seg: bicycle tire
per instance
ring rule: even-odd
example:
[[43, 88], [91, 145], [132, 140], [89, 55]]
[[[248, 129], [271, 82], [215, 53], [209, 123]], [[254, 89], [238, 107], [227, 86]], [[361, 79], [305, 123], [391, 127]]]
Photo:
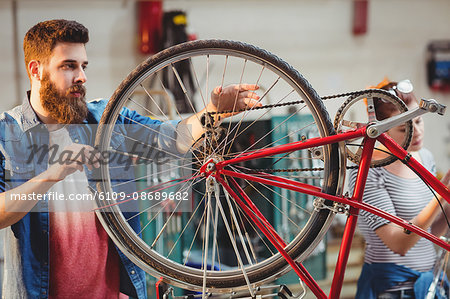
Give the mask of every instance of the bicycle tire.
[[[278, 77], [277, 83], [267, 85], [266, 92], [262, 97], [268, 98], [269, 95], [279, 91], [274, 89], [283, 84], [292, 89], [296, 99], [300, 98], [306, 103], [289, 117], [300, 115], [312, 120], [308, 127], [315, 126], [315, 131], [309, 128], [303, 129], [323, 137], [334, 134], [334, 129], [325, 107], [315, 91], [299, 72], [273, 54], [254, 46], [239, 42], [219, 40], [201, 40], [186, 43], [169, 48], [149, 58], [134, 69], [115, 91], [102, 116], [95, 143], [99, 151], [106, 151], [111, 148], [112, 124], [115, 124], [121, 112], [133, 95], [134, 90], [142, 88], [143, 82], [153, 76], [157, 76], [162, 69], [171, 68], [180, 60], [189, 60], [193, 68], [204, 62], [208, 67], [206, 73], [210, 76], [206, 80], [206, 86], [213, 81], [208, 62], [213, 59], [224, 59], [225, 69], [231, 66], [235, 58], [239, 66], [245, 65], [240, 78], [243, 79], [252, 65], [262, 68], [258, 85], [263, 86], [263, 74], [269, 76], [271, 82], [273, 74]], [[163, 249], [159, 251], [141, 236], [141, 232], [134, 232], [127, 223], [125, 213], [120, 210], [120, 205], [112, 205], [97, 199], [98, 210], [97, 214], [106, 230], [117, 246], [135, 263], [147, 272], [157, 277], [163, 277], [167, 282], [186, 289], [201, 290], [204, 282], [209, 293], [215, 291], [221, 292], [248, 288], [248, 283], [242, 271], [235, 268], [204, 271], [182, 261], [175, 261], [169, 258], [172, 252], [164, 256]], [[310, 206], [305, 224], [288, 242], [286, 250], [294, 259], [301, 261], [305, 259], [323, 237], [331, 221], [333, 214], [329, 209], [318, 209]], [[336, 195], [340, 173], [338, 145], [323, 146], [320, 159], [308, 156], [304, 159], [309, 163], [319, 163], [325, 169], [319, 174], [311, 172], [309, 179], [319, 184], [324, 192]], [[245, 265], [246, 274], [252, 286], [272, 281], [289, 270], [287, 263], [278, 252], [269, 257], [255, 260], [256, 264]], [[102, 180], [97, 184], [98, 191], [105, 193], [112, 192], [109, 164], [101, 165], [100, 171]], [[193, 180], [190, 188], [194, 198], [201, 192], [201, 185]], [[222, 67], [219, 76], [223, 87], [225, 72]], [[204, 217], [201, 217], [192, 242], [193, 244]], [[154, 217], [168, 217], [166, 225], [176, 216], [155, 215]], [[236, 135], [241, 128], [236, 129], [236, 133], [232, 133], [230, 119], [227, 133]], [[285, 156], [277, 159], [301, 160], [303, 157], [291, 158]], [[268, 121], [272, 121], [278, 111], [271, 110], [272, 115]], [[194, 216], [191, 216], [181, 235], [190, 224]], [[212, 252], [219, 254], [219, 248], [213, 247]], [[165, 235], [167, 230], [165, 225], [160, 234]], [[281, 100], [286, 102], [293, 97], [289, 96]], [[248, 118], [251, 112], [244, 112]], [[275, 189], [266, 192], [277, 193]], [[228, 222], [226, 216], [221, 222]], [[271, 251], [269, 244], [265, 251]], [[180, 240], [181, 236], [175, 241], [175, 245]], [[279, 116], [288, 119], [288, 115]], [[247, 238], [247, 243], [253, 243]], [[208, 210], [207, 215], [213, 212]]]

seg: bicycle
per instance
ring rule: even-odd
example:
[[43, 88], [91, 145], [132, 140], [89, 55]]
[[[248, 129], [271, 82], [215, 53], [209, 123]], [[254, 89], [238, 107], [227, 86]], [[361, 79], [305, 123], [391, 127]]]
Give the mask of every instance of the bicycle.
[[[383, 90], [365, 90], [321, 98], [306, 80], [292, 67], [271, 53], [244, 43], [216, 40], [203, 40], [177, 45], [152, 56], [137, 67], [117, 88], [103, 114], [95, 142], [98, 150], [139, 159], [144, 163], [131, 163], [137, 178], [120, 177], [121, 169], [104, 163], [100, 168], [100, 180], [97, 184], [98, 192], [108, 194], [123, 194], [120, 198], [109, 201], [97, 199], [97, 215], [113, 241], [133, 262], [152, 275], [176, 286], [201, 292], [204, 299], [207, 294], [244, 291], [253, 299], [258, 292], [258, 287], [274, 280], [292, 269], [318, 298], [327, 297], [301, 263], [309, 256], [325, 235], [335, 214], [342, 213], [348, 217], [329, 298], [339, 298], [359, 208], [369, 211], [429, 240], [448, 251], [449, 244], [404, 220], [361, 202], [365, 181], [369, 168], [387, 165], [398, 158], [415, 170], [425, 182], [446, 200], [450, 202], [450, 191], [406, 152], [412, 135], [411, 119], [426, 112], [444, 113], [446, 107], [433, 100], [422, 100], [420, 108], [409, 111], [397, 97]], [[208, 102], [211, 89], [216, 86], [247, 83], [257, 84], [263, 92], [260, 96], [261, 104], [270, 96], [271, 104], [235, 113], [231, 111], [204, 114], [201, 121], [205, 129], [204, 134], [184, 155], [168, 151], [154, 153], [155, 146], [145, 143], [141, 135], [130, 137], [115, 125], [123, 108], [131, 106], [150, 116], [164, 116], [164, 108], [153, 111], [147, 107], [156, 105], [150, 91], [152, 82], [157, 84], [159, 89], [168, 92], [161, 79], [162, 71], [171, 71], [186, 94], [186, 100], [194, 111], [199, 111]], [[391, 102], [399, 109], [399, 116], [378, 122], [373, 116], [373, 101], [375, 97]], [[197, 89], [192, 97], [177, 73], [176, 64], [181, 61], [189, 62]], [[343, 195], [347, 167], [358, 167], [358, 177], [353, 195]], [[406, 122], [405, 139], [400, 146], [384, 133], [390, 128]], [[123, 153], [115, 151], [118, 142], [129, 142], [151, 150], [151, 156], [138, 151]], [[333, 124], [324, 104], [335, 98], [346, 98], [337, 113]], [[135, 124], [130, 121], [130, 125], [138, 126], [140, 131], [153, 132], [159, 128]], [[127, 221], [141, 221], [141, 231], [133, 231]], [[225, 114], [229, 115], [218, 126], [216, 120]], [[354, 115], [365, 115], [366, 120], [352, 119]], [[163, 164], [156, 157], [159, 153], [165, 157]], [[388, 155], [382, 152], [382, 145], [392, 153]], [[182, 119], [188, 116], [176, 112], [177, 118]], [[346, 166], [348, 158], [356, 165]], [[147, 94], [146, 99], [134, 95]], [[176, 123], [167, 122], [175, 130]], [[175, 136], [162, 136], [170, 140]]]

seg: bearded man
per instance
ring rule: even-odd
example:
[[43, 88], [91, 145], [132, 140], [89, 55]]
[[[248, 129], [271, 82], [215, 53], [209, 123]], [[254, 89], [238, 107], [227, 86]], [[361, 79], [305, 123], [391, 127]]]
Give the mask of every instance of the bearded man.
[[[146, 298], [145, 274], [114, 246], [92, 211], [57, 211], [49, 199], [51, 192], [58, 191], [67, 194], [87, 189], [90, 172], [100, 166], [101, 157], [92, 147], [94, 131], [83, 129], [82, 124], [97, 124], [108, 100], [85, 101], [86, 69], [88, 62], [85, 46], [89, 39], [88, 29], [76, 21], [60, 20], [51, 20], [37, 23], [26, 33], [23, 44], [26, 67], [31, 87], [22, 105], [0, 114], [0, 228], [5, 228], [5, 269], [2, 294], [6, 298], [120, 298], [130, 296], [136, 298]], [[199, 115], [195, 115], [174, 125], [141, 116], [133, 111], [124, 110], [125, 116], [155, 128], [152, 139], [172, 137], [171, 141], [159, 142], [173, 151], [182, 152], [186, 147], [186, 136], [191, 136], [192, 142], [203, 134], [203, 128], [199, 121]], [[215, 88], [207, 107], [211, 111], [217, 111], [217, 106], [242, 108], [260, 105], [253, 91], [258, 86], [242, 84], [223, 88]], [[65, 152], [70, 151], [75, 155], [61, 155], [57, 163], [50, 163], [50, 159], [29, 159], [32, 145], [56, 145]], [[26, 195], [27, 200], [13, 200], [16, 194]], [[138, 232], [138, 224], [129, 223]]]

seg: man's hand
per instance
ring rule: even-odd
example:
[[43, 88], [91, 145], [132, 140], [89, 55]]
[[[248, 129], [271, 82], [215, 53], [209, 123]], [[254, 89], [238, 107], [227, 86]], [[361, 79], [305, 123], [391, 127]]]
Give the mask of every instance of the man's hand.
[[71, 174], [77, 171], [82, 171], [85, 164], [91, 170], [100, 167], [101, 154], [92, 147], [87, 145], [73, 144], [64, 148], [64, 150], [57, 161], [45, 171], [21, 185], [8, 191], [0, 193], [0, 229], [11, 225], [17, 222], [35, 206], [38, 201], [37, 199], [24, 201], [11, 200], [11, 194], [39, 194], [43, 195], [56, 183], [62, 180]]
[[48, 168], [48, 173], [51, 181], [60, 181], [69, 175], [77, 171], [83, 171], [83, 167], [86, 166], [90, 170], [100, 167], [101, 156], [99, 152], [92, 147], [88, 145], [76, 144], [72, 144], [66, 147], [65, 147], [57, 162]]
[[259, 89], [259, 86], [255, 84], [240, 84], [238, 85], [231, 85], [223, 88], [219, 86], [214, 89], [211, 94], [211, 102], [208, 108], [208, 112], [215, 111], [219, 112], [222, 111], [239, 111], [247, 108], [258, 107], [263, 106], [259, 101], [260, 97], [252, 91]]
[[204, 132], [204, 128], [200, 122], [202, 115], [207, 112], [229, 112], [227, 113], [221, 113], [214, 116], [215, 121], [219, 121], [224, 118], [234, 115], [245, 109], [263, 106], [260, 102], [260, 98], [254, 91], [260, 88], [255, 84], [240, 84], [238, 85], [230, 85], [226, 87], [219, 87], [214, 88], [211, 94], [211, 99], [206, 108], [194, 115], [180, 122], [177, 128], [177, 150], [181, 153], [185, 153], [192, 145], [194, 141], [201, 137]]

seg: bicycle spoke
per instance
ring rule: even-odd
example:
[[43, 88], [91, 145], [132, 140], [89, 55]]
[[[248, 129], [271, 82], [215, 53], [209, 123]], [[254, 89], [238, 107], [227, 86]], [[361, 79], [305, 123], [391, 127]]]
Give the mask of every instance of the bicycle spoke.
[[[217, 191], [215, 191], [215, 195], [216, 203], [214, 211], [213, 222], [214, 220], [213, 227], [214, 227], [213, 232], [213, 244], [212, 248], [211, 267], [211, 271], [214, 271], [215, 262], [215, 258], [216, 250], [218, 250], [217, 246], [217, 242], [218, 218], [218, 208], [217, 201], [221, 199], [219, 199], [220, 194], [217, 194]], [[221, 191], [219, 190], [218, 190], [219, 192]]]
[[249, 264], [253, 264], [252, 259], [251, 259], [242, 233], [240, 227], [233, 209], [231, 203], [229, 199], [229, 195], [230, 194], [226, 193], [226, 198], [227, 202], [230, 212], [233, 222], [235, 226], [244, 251], [248, 262]]
[[[239, 89], [242, 84], [242, 80], [244, 75], [246, 64], [247, 66], [247, 60], [244, 61], [244, 62], [240, 76], [238, 87]], [[237, 100], [239, 95], [239, 90], [236, 94], [233, 107], [233, 108], [230, 110], [235, 111], [236, 107]], [[234, 116], [233, 113], [230, 117], [228, 129], [230, 132], [231, 124]], [[224, 152], [222, 152], [222, 155], [226, 154], [225, 153], [225, 146], [224, 148]], [[226, 140], [228, 138], [228, 134], [227, 136]]]
[[[242, 220], [242, 217], [244, 217], [246, 221], [245, 223], [248, 223], [252, 229], [253, 232], [257, 234], [259, 239], [264, 245], [267, 250], [269, 250], [269, 251], [272, 256], [274, 253], [269, 245], [265, 240], [263, 236], [259, 233], [259, 231], [255, 226], [248, 216], [242, 209], [235, 201], [233, 201], [234, 205], [234, 209], [239, 212], [238, 214]], [[244, 226], [243, 222], [245, 221], [241, 220], [241, 225]], [[254, 260], [257, 260], [256, 256]], [[227, 196], [228, 196], [226, 192], [225, 194]], [[248, 241], [250, 239], [247, 237]], [[247, 231], [246, 234], [248, 234]], [[250, 240], [249, 242], [251, 244]]]
[[[250, 282], [247, 275], [240, 255], [234, 238], [233, 236], [226, 217], [222, 206], [220, 202], [221, 201], [217, 201], [222, 218], [228, 234], [234, 250], [243, 274], [247, 283], [248, 288], [251, 295], [252, 296], [254, 296], [253, 289], [251, 286]], [[225, 189], [224, 192], [228, 192]]]
[[[260, 236], [258, 232], [254, 227], [251, 221], [249, 221], [247, 215], [245, 215], [238, 205], [234, 201], [234, 208], [230, 206], [230, 209], [234, 209], [238, 215], [240, 221], [236, 224], [242, 226], [244, 230], [245, 234], [245, 238], [250, 249], [254, 260], [256, 263], [258, 259], [251, 239], [247, 229], [244, 223], [242, 216], [244, 216], [257, 235]], [[228, 193], [224, 192], [226, 198], [228, 202], [229, 200], [230, 202]], [[264, 238], [260, 240], [264, 242]]]
[[[256, 122], [260, 120], [266, 115], [270, 113], [270, 111], [268, 108], [263, 114], [259, 116], [243, 129], [240, 132], [238, 126], [234, 126], [229, 133], [230, 134], [234, 132], [235, 132], [235, 136], [231, 139], [233, 140], [237, 139], [240, 136], [247, 131], [247, 129], [251, 128]], [[225, 142], [225, 145], [223, 145], [224, 150], [228, 145], [231, 150], [231, 146], [230, 144], [226, 142], [225, 138], [218, 146], [218, 147], [222, 147], [222, 144]], [[276, 103], [278, 104], [280, 103], [290, 95], [293, 91], [292, 91], [284, 97], [283, 97]], [[244, 115], [250, 113], [253, 109], [253, 107], [243, 112]], [[225, 156], [229, 156], [232, 154], [228, 151], [226, 155], [225, 152], [221, 153]], [[259, 100], [260, 103], [262, 99], [262, 96]], [[238, 133], [239, 130], [239, 135]]]
[[[263, 136], [261, 137], [249, 147], [244, 150], [239, 152], [240, 153], [229, 153], [225, 156], [234, 157], [239, 157], [239, 156], [247, 153], [257, 144], [272, 133], [278, 129], [286, 122], [296, 114], [292, 114], [282, 122], [273, 128]], [[287, 135], [282, 137], [277, 140], [273, 141], [259, 149], [263, 149], [267, 148], [289, 136], [295, 134], [295, 132], [292, 132]], [[297, 113], [306, 107], [307, 106], [304, 106], [300, 108], [295, 112]], [[296, 131], [298, 132], [307, 128], [308, 126], [306, 126]], [[314, 124], [315, 123], [312, 123], [308, 125], [310, 126]], [[229, 144], [225, 145], [226, 146]]]
[[[192, 103], [192, 101], [189, 96], [187, 92], [187, 90], [182, 81], [176, 69], [172, 63], [171, 68], [175, 75], [179, 84], [182, 89], [187, 100], [191, 108], [194, 113], [194, 115], [197, 119], [197, 121], [201, 122], [197, 114], [197, 112], [195, 108]], [[191, 136], [193, 141], [195, 141], [195, 139], [192, 135], [192, 133], [190, 133]], [[206, 108], [206, 102], [203, 100], [205, 106]], [[210, 144], [210, 145], [212, 149], [212, 144]], [[199, 90], [201, 90], [200, 87]]]
[[[157, 108], [157, 109], [161, 114], [165, 116], [166, 121], [170, 120], [168, 116], [164, 113], [161, 107], [157, 103], [153, 96], [152, 97], [150, 93], [145, 87], [142, 83], [140, 85], [141, 87], [147, 95], [152, 102]], [[145, 111], [150, 115], [157, 117], [157, 114], [153, 112], [148, 108], [133, 100], [129, 96], [128, 100], [141, 108]]]
[[[176, 206], [171, 213], [167, 219], [163, 226], [154, 240], [151, 246], [153, 248], [166, 228], [176, 211], [179, 206], [181, 205], [182, 201], [179, 201]], [[142, 228], [139, 234], [141, 234], [145, 228], [146, 227]], [[193, 183], [194, 182], [189, 182], [189, 185], [192, 185]], [[180, 190], [183, 190], [183, 186], [181, 186]], [[162, 211], [160, 210], [158, 213], [159, 213]], [[146, 226], [148, 226], [149, 222]], [[187, 183], [188, 181], [184, 182]], [[187, 189], [187, 186], [186, 187]]]
[[[253, 110], [253, 107], [250, 108], [250, 109], [244, 112], [242, 117], [237, 126], [237, 128], [235, 133], [235, 137], [230, 140], [235, 140], [237, 132], [238, 132], [241, 124], [244, 119], [245, 115], [246, 112], [248, 116], [248, 114]], [[280, 77], [277, 78], [277, 79], [269, 88], [260, 98], [257, 102], [261, 102], [272, 88], [279, 82]], [[227, 154], [229, 154], [231, 150], [232, 144], [232, 142], [228, 148]], [[226, 143], [225, 148], [227, 145]], [[231, 121], [230, 122], [231, 124]]]
[[[188, 260], [193, 246], [199, 231], [201, 227], [201, 225], [199, 225], [196, 230], [196, 231], [194, 235], [188, 251], [187, 252], [185, 260], [183, 264], [185, 267]], [[203, 211], [203, 213], [200, 219], [200, 223], [202, 223], [204, 219], [205, 215], [205, 211]], [[203, 202], [206, 198], [206, 193], [202, 199]]]
[[[191, 176], [191, 178], [186, 179], [187, 176], [181, 178], [175, 179], [153, 186], [148, 187], [137, 191], [134, 193], [137, 193], [148, 190], [152, 189], [151, 193], [152, 192], [158, 192], [178, 185], [187, 182], [185, 181], [194, 180], [201, 176], [199, 175]], [[118, 203], [108, 205], [105, 207], [109, 207], [119, 205], [135, 199], [132, 197], [130, 197], [133, 194], [128, 194], [123, 198], [124, 200], [123, 201]], [[131, 198], [127, 199], [126, 200], [125, 198], [129, 197]], [[156, 188], [160, 188], [155, 190], [152, 190]], [[175, 183], [174, 184], [175, 181], [180, 181]], [[163, 185], [167, 185], [166, 186], [162, 187]], [[166, 184], [171, 184], [169, 185]]]
[[[154, 174], [149, 174], [151, 175], [146, 175], [139, 177], [136, 178], [131, 180], [128, 180], [124, 182], [113, 184], [110, 186], [115, 187], [116, 187], [124, 185], [130, 183], [139, 181], [143, 179], [149, 178], [154, 176]], [[180, 168], [185, 169], [192, 170], [186, 167], [179, 167], [177, 164], [176, 166]], [[160, 172], [155, 174], [161, 174], [165, 172]], [[170, 171], [170, 170], [171, 169], [167, 170]], [[166, 172], [168, 171], [164, 171]]]
[[[130, 158], [133, 159], [140, 160], [138, 159], [144, 160], [148, 162], [154, 162], [154, 160], [146, 157], [134, 154], [116, 150], [114, 149], [110, 149], [110, 153], [111, 152], [125, 156]], [[191, 167], [186, 167], [195, 163], [185, 164], [187, 165], [181, 165], [169, 163], [164, 163], [175, 167], [172, 167], [174, 168], [168, 170], [168, 171], [172, 170], [176, 168], [181, 168], [186, 170], [190, 170], [194, 171], [195, 169]], [[110, 167], [110, 169], [125, 168], [129, 167], [129, 165], [125, 165], [127, 166], [122, 166]]]
[[[182, 89], [185, 96], [195, 116], [196, 116], [197, 112], [188, 93], [187, 89], [182, 80], [178, 72], [172, 63], [171, 68], [176, 77], [179, 84]], [[198, 117], [197, 118], [198, 120]]]
[[172, 253], [179, 241], [182, 237], [185, 231], [189, 226], [195, 217], [196, 214], [200, 207], [202, 202], [203, 202], [203, 199], [202, 199], [193, 212], [191, 216], [188, 220], [183, 229], [180, 233], [177, 239], [174, 243], [167, 256], [168, 257], [170, 257]]
[[209, 229], [211, 218], [210, 214], [211, 208], [211, 193], [212, 192], [208, 191], [207, 196], [207, 203], [205, 207], [206, 217], [206, 222], [204, 232], [204, 249], [203, 254], [204, 252], [203, 267], [203, 279], [202, 294], [202, 298], [205, 299], [207, 294], [206, 293], [206, 279], [208, 267], [207, 268], [208, 262], [208, 253], [209, 233]]
[[[248, 185], [252, 187], [252, 189], [261, 195], [271, 206], [277, 210], [291, 221], [293, 225], [294, 225], [299, 229], [301, 228], [294, 221], [290, 220], [290, 218], [273, 203], [271, 199], [270, 199], [262, 193], [259, 189], [255, 187], [251, 181], [247, 180], [245, 180]], [[300, 206], [296, 203], [285, 196], [276, 191], [270, 186], [264, 184], [260, 184], [262, 187], [268, 189], [270, 192], [279, 196], [285, 201], [290, 203], [296, 207], [297, 208], [308, 214], [312, 213], [311, 212]]]
[[[284, 120], [279, 124], [271, 129], [271, 130], [261, 137], [251, 146], [237, 155], [235, 156], [237, 157], [241, 156], [246, 153], [251, 149], [253, 148], [255, 144], [257, 144], [266, 137], [280, 127], [285, 123], [296, 114], [292, 114]], [[262, 149], [270, 147], [270, 146], [275, 143], [273, 141], [271, 144], [264, 146], [266, 147], [260, 148]], [[305, 106], [303, 107], [298, 109], [297, 112], [297, 113], [302, 109], [305, 107]]]
[[[116, 131], [111, 132], [134, 142], [142, 145], [148, 147], [152, 148], [153, 147], [149, 144], [128, 136]], [[180, 156], [175, 154], [168, 151], [163, 151], [159, 149], [158, 150], [166, 155], [168, 155], [175, 159], [179, 159], [180, 157]], [[196, 156], [194, 151], [191, 150], [190, 153], [196, 158], [197, 162], [200, 162], [200, 159]], [[137, 156], [137, 158], [144, 158], [141, 156]], [[147, 159], [148, 161], [152, 161], [153, 160]], [[110, 150], [114, 150], [111, 148], [110, 146]]]

